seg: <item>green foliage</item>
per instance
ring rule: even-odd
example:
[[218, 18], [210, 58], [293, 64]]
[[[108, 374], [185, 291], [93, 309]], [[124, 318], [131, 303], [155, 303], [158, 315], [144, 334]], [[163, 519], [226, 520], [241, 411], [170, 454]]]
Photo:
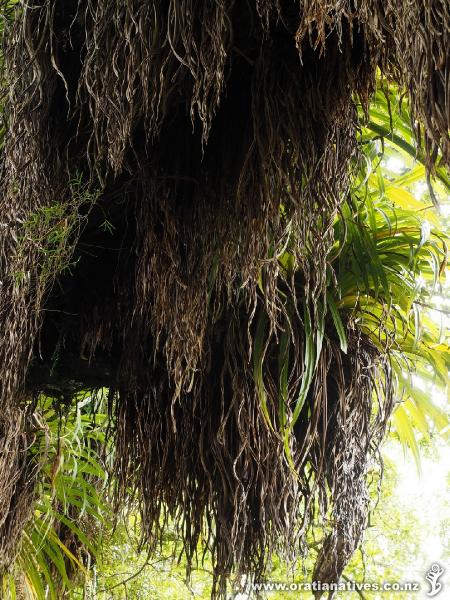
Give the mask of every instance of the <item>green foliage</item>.
[[[448, 291], [446, 281], [449, 238], [449, 228], [434, 206], [438, 199], [446, 203], [450, 189], [450, 181], [444, 168], [437, 164], [434, 183], [426, 178], [423, 153], [414, 147], [410, 116], [406, 106], [391, 89], [388, 93], [378, 92], [370, 110], [370, 121], [362, 133], [365, 163], [359, 173], [351, 199], [344, 204], [342, 217], [336, 225], [338, 280], [341, 310], [350, 312], [353, 322], [370, 336], [381, 351], [388, 352], [396, 378], [397, 397], [401, 402], [393, 413], [393, 424], [397, 435], [403, 445], [411, 450], [419, 467], [418, 434], [429, 437], [431, 431], [439, 431], [448, 439], [449, 421], [446, 411], [431, 400], [432, 392], [447, 394], [450, 359], [448, 333], [443, 326], [444, 317], [439, 308], [440, 300]], [[420, 382], [425, 385], [426, 392], [421, 389]]]
[[[439, 303], [448, 291], [446, 284], [449, 238], [449, 230], [435, 205], [438, 200], [446, 202], [450, 191], [450, 180], [445, 169], [437, 162], [434, 181], [426, 177], [424, 153], [416, 148], [407, 105], [399, 99], [397, 90], [391, 89], [386, 91], [378, 90], [370, 109], [368, 122], [361, 132], [362, 156], [356, 167], [352, 190], [344, 202], [334, 225], [335, 244], [330, 255], [325, 319], [332, 321], [342, 352], [347, 352], [347, 332], [354, 330], [362, 331], [388, 360], [393, 372], [397, 405], [392, 418], [394, 431], [404, 447], [411, 450], [419, 467], [418, 436], [428, 437], [435, 430], [448, 438], [450, 422], [446, 411], [431, 400], [431, 391], [447, 394], [450, 357], [448, 334], [445, 329], [445, 313], [440, 312]], [[313, 340], [309, 326], [310, 318], [305, 312], [305, 351], [302, 387], [294, 414], [293, 422], [311, 385], [322, 343], [321, 335]], [[292, 239], [278, 261], [286, 275], [298, 271], [290, 248], [295, 242], [295, 235], [290, 233]], [[262, 375], [263, 352], [254, 355], [260, 363], [255, 366], [261, 402], [266, 413]], [[284, 423], [286, 393], [280, 388], [280, 422]], [[263, 347], [264, 340], [257, 338], [257, 347]], [[425, 382], [426, 392], [421, 389], [418, 381]]]
[[[106, 466], [103, 460], [106, 416], [99, 412], [98, 399], [87, 396], [78, 398], [76, 406], [69, 406], [64, 413], [47, 398], [42, 398], [35, 417], [38, 422], [35, 440], [31, 450], [40, 467], [40, 478], [36, 493], [36, 503], [33, 517], [24, 531], [21, 546], [13, 571], [4, 577], [3, 586], [5, 600], [14, 599], [18, 593], [39, 600], [62, 600], [81, 581], [90, 576], [89, 567], [94, 561], [100, 545], [100, 533], [110, 520], [111, 510], [106, 501]], [[95, 419], [92, 413], [95, 409]]]
[[[78, 175], [72, 179], [69, 187], [68, 198], [57, 199], [50, 205], [41, 206], [37, 211], [30, 213], [27, 220], [23, 223], [21, 235], [18, 241], [17, 257], [18, 265], [22, 264], [21, 256], [26, 254], [32, 247], [37, 257], [37, 265], [38, 275], [42, 283], [49, 281], [58, 274], [62, 273], [72, 265], [73, 241], [86, 218], [90, 208], [96, 201], [98, 194], [90, 189], [89, 185], [83, 182], [82, 176]], [[16, 284], [28, 275], [25, 270], [16, 270], [15, 274]]]

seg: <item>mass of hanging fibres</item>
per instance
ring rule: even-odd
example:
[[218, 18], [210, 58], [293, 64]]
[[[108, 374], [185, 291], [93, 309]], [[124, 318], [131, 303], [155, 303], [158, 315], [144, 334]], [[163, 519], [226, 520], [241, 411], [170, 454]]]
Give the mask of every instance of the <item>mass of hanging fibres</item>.
[[[274, 551], [289, 559], [302, 553], [314, 512], [333, 517], [316, 565], [315, 578], [335, 582], [360, 541], [368, 513], [367, 467], [383, 435], [393, 402], [389, 361], [363, 335], [349, 332], [345, 355], [326, 316], [327, 257], [333, 243], [333, 223], [351, 183], [352, 167], [358, 159], [358, 119], [355, 101], [368, 106], [378, 73], [407, 92], [418, 142], [422, 144], [431, 176], [439, 150], [444, 165], [449, 163], [449, 1], [253, 0], [132, 0], [125, 2], [70, 0], [3, 3], [3, 111], [6, 130], [1, 157], [0, 232], [0, 569], [6, 569], [13, 559], [22, 527], [29, 515], [38, 468], [27, 450], [35, 426], [28, 375], [31, 367], [44, 353], [56, 357], [67, 349], [91, 359], [114, 353], [112, 434], [115, 440], [115, 498], [120, 507], [131, 493], [140, 503], [144, 540], [155, 548], [170, 522], [182, 539], [189, 571], [201, 541], [211, 553], [214, 571], [214, 595], [223, 596], [229, 576], [262, 575]], [[77, 327], [66, 327], [57, 348], [46, 348], [52, 307], [68, 280], [82, 276], [83, 260], [74, 260], [86, 239], [95, 244], [99, 206], [128, 240], [101, 294], [92, 276], [87, 294], [71, 311], [80, 316]], [[297, 268], [285, 270], [277, 258], [288, 244]]]

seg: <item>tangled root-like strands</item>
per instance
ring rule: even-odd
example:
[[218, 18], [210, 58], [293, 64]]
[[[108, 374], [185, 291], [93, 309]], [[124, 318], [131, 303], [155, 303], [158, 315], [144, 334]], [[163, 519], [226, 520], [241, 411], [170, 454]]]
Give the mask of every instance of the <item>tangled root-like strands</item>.
[[[195, 563], [199, 549], [210, 553], [215, 569], [213, 595], [224, 597], [231, 574], [238, 587], [242, 576], [263, 575], [274, 552], [290, 563], [306, 552], [304, 537], [318, 507], [323, 519], [331, 519], [332, 527], [316, 566], [317, 581], [337, 582], [343, 569], [357, 547], [366, 524], [368, 511], [367, 472], [369, 461], [383, 435], [386, 419], [392, 408], [388, 364], [381, 365], [378, 353], [365, 338], [352, 338], [348, 361], [342, 362], [339, 348], [330, 338], [326, 341], [319, 369], [322, 376], [311, 391], [290, 442], [296, 462], [294, 471], [284, 458], [283, 440], [270, 428], [261, 413], [260, 399], [252, 379], [252, 368], [246, 359], [251, 351], [245, 329], [248, 316], [243, 313], [240, 320], [224, 314], [220, 335], [204, 368], [203, 387], [183, 396], [173, 406], [165, 400], [171, 396], [165, 371], [155, 367], [145, 391], [128, 396], [126, 391], [119, 391], [116, 407], [117, 456], [114, 471], [118, 479], [118, 503], [123, 504], [130, 489], [138, 490], [144, 538], [155, 547], [159, 545], [169, 522], [181, 540], [189, 569]], [[373, 418], [372, 400], [376, 381], [384, 381], [386, 395], [380, 400], [377, 418]], [[276, 385], [276, 374], [267, 370], [264, 375], [269, 390]], [[276, 406], [272, 405], [269, 414], [274, 423], [277, 419]], [[270, 351], [276, 354], [279, 347], [271, 340]], [[298, 386], [292, 385], [291, 394], [298, 393]], [[331, 515], [329, 509], [329, 493], [332, 501]]]
[[442, 154], [442, 163], [448, 167], [450, 163], [450, 115], [448, 98], [450, 93], [450, 3], [445, 0], [440, 0], [430, 3], [414, 2], [410, 0], [406, 2], [389, 2], [385, 10], [391, 27], [395, 27], [396, 35], [391, 43], [395, 43], [395, 57], [392, 64], [401, 82], [409, 93], [413, 122], [417, 139], [424, 138], [428, 167], [432, 172], [440, 150]]
[[[298, 306], [305, 305], [316, 330], [323, 312], [328, 255], [333, 242], [332, 226], [351, 181], [351, 163], [358, 153], [356, 95], [366, 107], [375, 86], [376, 68], [409, 91], [419, 143], [423, 135], [430, 172], [439, 149], [448, 164], [449, 94], [448, 1], [438, 0], [429, 9], [420, 2], [258, 0], [254, 2], [171, 0], [115, 2], [35, 0], [17, 5], [15, 18], [6, 31], [5, 59], [7, 131], [2, 159], [1, 195], [0, 408], [4, 417], [4, 446], [19, 448], [26, 426], [11, 429], [11, 420], [19, 424], [31, 367], [42, 359], [57, 366], [68, 350], [95, 363], [99, 356], [111, 358], [108, 386], [119, 391], [115, 416], [117, 501], [138, 491], [146, 540], [157, 543], [170, 516], [179, 530], [190, 569], [200, 539], [211, 551], [215, 572], [214, 594], [223, 595], [230, 574], [262, 575], [274, 550], [291, 557], [302, 547], [317, 497], [324, 516], [331, 510], [332, 528], [316, 567], [317, 579], [336, 580], [360, 540], [367, 516], [366, 463], [381, 438], [392, 404], [388, 362], [362, 337], [355, 336], [344, 361], [329, 330], [325, 338], [308, 398], [287, 442], [297, 475], [286, 462], [286, 442], [266, 423], [268, 418], [281, 430], [290, 420], [304, 373], [306, 324]], [[10, 507], [10, 547], [3, 552], [10, 562], [21, 526], [13, 507], [23, 505], [29, 486], [22, 486], [25, 457], [0, 469], [1, 506]], [[285, 415], [280, 422], [276, 357], [283, 332], [292, 348], [283, 399]], [[267, 406], [264, 413], [254, 360], [256, 324], [263, 313], [268, 321], [261, 363]], [[276, 259], [291, 239], [298, 278], [294, 285]], [[377, 420], [371, 417], [374, 390], [380, 394]], [[297, 300], [289, 311], [282, 290]], [[113, 232], [108, 240], [99, 230], [105, 225]], [[48, 379], [36, 387], [48, 390]]]
[[17, 408], [12, 414], [7, 412], [2, 414], [0, 420], [0, 475], [1, 481], [6, 483], [7, 487], [2, 489], [0, 497], [0, 573], [5, 572], [11, 565], [18, 550], [17, 542], [21, 535], [24, 525], [31, 515], [33, 508], [34, 494], [37, 471], [36, 467], [29, 458], [27, 452], [31, 439], [24, 431], [26, 427], [24, 421], [29, 416]]

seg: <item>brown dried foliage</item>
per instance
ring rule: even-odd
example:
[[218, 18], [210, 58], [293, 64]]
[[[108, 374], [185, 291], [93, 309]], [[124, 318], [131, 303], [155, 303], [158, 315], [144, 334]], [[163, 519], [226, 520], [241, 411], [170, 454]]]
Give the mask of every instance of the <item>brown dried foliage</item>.
[[[49, 272], [41, 267], [48, 229], [33, 236], [23, 234], [30, 217], [63, 201], [67, 211], [61, 218], [84, 220], [89, 210], [70, 199], [73, 173], [81, 173], [101, 195], [99, 205], [131, 234], [112, 272], [109, 293], [89, 296], [76, 308], [81, 320], [68, 336], [75, 351], [94, 360], [100, 352], [117, 355], [116, 464], [118, 502], [136, 492], [141, 504], [146, 541], [158, 543], [170, 515], [181, 535], [190, 566], [202, 539], [212, 553], [215, 572], [214, 594], [222, 594], [231, 573], [262, 575], [273, 550], [292, 558], [301, 548], [317, 499], [324, 515], [331, 497], [332, 530], [319, 557], [315, 575], [324, 581], [337, 579], [360, 539], [367, 517], [366, 464], [381, 438], [392, 403], [388, 365], [363, 337], [353, 336], [348, 357], [342, 357], [328, 325], [312, 388], [289, 442], [297, 473], [288, 466], [280, 435], [271, 429], [263, 416], [251, 361], [257, 314], [268, 315], [264, 371], [271, 420], [279, 426], [276, 357], [280, 333], [289, 330], [291, 353], [286, 409], [289, 420], [301, 384], [305, 341], [301, 311], [287, 312], [282, 290], [308, 304], [315, 325], [323, 306], [327, 256], [332, 243], [332, 225], [351, 180], [350, 163], [358, 151], [355, 94], [366, 107], [375, 84], [376, 68], [408, 90], [415, 119], [421, 123], [430, 170], [439, 147], [447, 164], [449, 120], [448, 1], [438, 0], [425, 8], [422, 2], [257, 0], [253, 2], [174, 0], [111, 2], [39, 0], [18, 4], [15, 21], [7, 32], [5, 54], [7, 136], [2, 161], [0, 262], [2, 277], [0, 367], [0, 404], [4, 429], [0, 475], [1, 503], [12, 517], [0, 524], [1, 539], [15, 521], [0, 566], [8, 565], [26, 512], [19, 514], [29, 487], [21, 483], [30, 469], [22, 441], [26, 428], [21, 414], [30, 361], [38, 359], [44, 307], [51, 304], [52, 290], [61, 283], [64, 261]], [[298, 273], [295, 283], [284, 275], [276, 258], [293, 230]], [[71, 227], [64, 248], [68, 255], [79, 247], [82, 236], [95, 238], [95, 219], [87, 217], [87, 228]], [[371, 415], [375, 390], [380, 398], [376, 419]]]

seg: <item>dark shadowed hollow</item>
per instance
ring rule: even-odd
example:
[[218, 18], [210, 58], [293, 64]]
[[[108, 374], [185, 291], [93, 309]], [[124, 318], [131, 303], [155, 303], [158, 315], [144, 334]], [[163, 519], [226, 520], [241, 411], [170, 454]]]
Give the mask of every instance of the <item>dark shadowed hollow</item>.
[[[0, 439], [0, 569], [9, 568], [23, 525], [29, 515], [37, 468], [26, 451], [35, 426], [31, 401], [41, 392], [67, 403], [81, 390], [110, 389], [112, 434], [115, 440], [115, 500], [120, 508], [133, 496], [140, 502], [145, 541], [152, 549], [161, 540], [169, 520], [182, 539], [189, 570], [200, 543], [211, 552], [215, 579], [213, 595], [224, 596], [228, 579], [245, 574], [261, 578], [274, 551], [289, 560], [302, 555], [314, 513], [329, 516], [328, 533], [314, 569], [316, 580], [335, 582], [358, 545], [368, 517], [367, 467], [384, 433], [393, 404], [389, 362], [361, 333], [348, 331], [349, 350], [344, 354], [326, 308], [327, 257], [333, 242], [332, 225], [350, 185], [354, 165], [358, 160], [357, 101], [367, 108], [378, 72], [409, 94], [417, 141], [423, 144], [431, 174], [439, 149], [444, 163], [449, 163], [449, 1], [382, 0], [152, 0], [35, 0], [13, 4], [4, 2], [3, 73], [5, 137], [1, 160]], [[297, 265], [294, 275], [282, 269], [277, 258], [288, 240]], [[312, 338], [322, 340], [311, 372], [306, 368]]]

